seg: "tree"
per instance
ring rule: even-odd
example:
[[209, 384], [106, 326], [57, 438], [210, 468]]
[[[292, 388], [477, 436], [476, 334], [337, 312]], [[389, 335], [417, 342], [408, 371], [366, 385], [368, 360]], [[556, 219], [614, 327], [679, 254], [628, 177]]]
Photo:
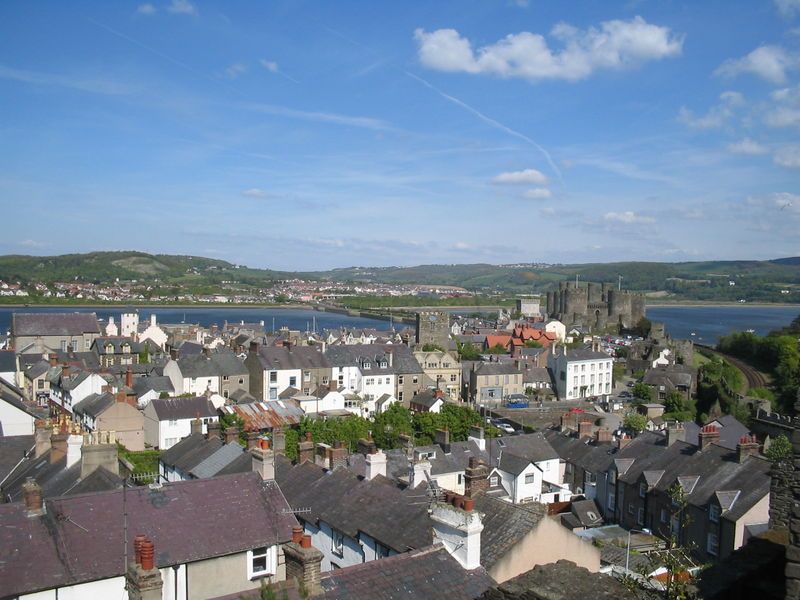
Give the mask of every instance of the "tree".
[[539, 342], [535, 340], [527, 340], [524, 345], [527, 348], [541, 348], [542, 344]]
[[647, 425], [647, 417], [637, 412], [632, 412], [625, 417], [623, 423], [624, 428], [632, 431], [637, 435], [646, 429]]
[[632, 391], [633, 397], [643, 403], [648, 403], [652, 401], [653, 391], [651, 387], [646, 384], [642, 382], [638, 382], [633, 386]]
[[399, 437], [402, 434], [410, 435], [413, 431], [412, 416], [409, 410], [398, 403], [394, 403], [375, 417], [372, 435], [378, 447], [385, 449], [396, 448], [400, 446]]
[[161, 391], [159, 395], [159, 399], [165, 399], [170, 397], [170, 396], [169, 392], [165, 391]]
[[433, 343], [427, 343], [423, 345], [422, 350], [424, 352], [430, 352], [439, 351], [444, 352], [445, 350], [440, 345]]
[[486, 351], [489, 354], [505, 354], [507, 353], [507, 349], [502, 345], [498, 343], [493, 346]]
[[457, 347], [458, 347], [458, 352], [461, 360], [465, 360], [472, 361], [480, 359], [480, 353], [472, 344], [466, 343], [459, 343]]
[[235, 413], [226, 413], [221, 415], [219, 419], [221, 428], [223, 432], [230, 427], [234, 427], [238, 429], [239, 435], [239, 442], [242, 446], [246, 446], [246, 439], [245, 422], [242, 417]]
[[785, 435], [781, 434], [772, 440], [768, 448], [765, 453], [766, 457], [773, 462], [779, 462], [779, 461], [791, 458], [793, 454], [793, 448], [791, 443]]

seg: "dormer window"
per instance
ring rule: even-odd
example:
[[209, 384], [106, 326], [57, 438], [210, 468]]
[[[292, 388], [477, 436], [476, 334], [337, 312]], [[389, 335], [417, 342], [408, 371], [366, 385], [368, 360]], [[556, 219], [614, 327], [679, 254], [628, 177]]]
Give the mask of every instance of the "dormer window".
[[648, 487], [646, 483], [642, 481], [639, 485], [639, 495], [641, 498], [645, 498], [647, 493]]
[[720, 515], [720, 506], [712, 503], [709, 507], [708, 516], [709, 514], [709, 521], [714, 523], [718, 523]]
[[363, 368], [366, 369], [370, 369], [371, 367], [371, 363], [367, 361], [366, 360], [363, 364]]

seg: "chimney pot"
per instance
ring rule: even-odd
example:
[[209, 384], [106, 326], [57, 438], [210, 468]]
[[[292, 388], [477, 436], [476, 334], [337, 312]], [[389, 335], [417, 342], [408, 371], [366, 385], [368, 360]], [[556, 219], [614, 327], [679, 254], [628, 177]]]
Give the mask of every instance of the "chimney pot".
[[130, 366], [129, 365], [126, 371], [126, 387], [131, 388], [133, 387], [133, 383], [132, 370]]
[[304, 531], [303, 526], [297, 525], [292, 527], [292, 542], [297, 544], [301, 543], [304, 536]]
[[153, 570], [155, 566], [154, 553], [154, 545], [152, 541], [147, 538], [140, 543], [140, 550], [141, 566], [143, 570], [148, 571]]
[[471, 498], [465, 498], [463, 502], [463, 507], [466, 512], [472, 512], [472, 511], [474, 507], [474, 500]]
[[24, 503], [26, 508], [26, 512], [29, 517], [40, 516], [44, 513], [42, 493], [41, 487], [39, 485], [32, 477], [28, 477], [22, 487]]
[[303, 535], [302, 539], [301, 540], [301, 547], [305, 549], [311, 548], [311, 536], [309, 535]]
[[147, 539], [144, 534], [140, 534], [134, 537], [134, 562], [139, 565], [141, 565], [141, 546], [143, 542]]

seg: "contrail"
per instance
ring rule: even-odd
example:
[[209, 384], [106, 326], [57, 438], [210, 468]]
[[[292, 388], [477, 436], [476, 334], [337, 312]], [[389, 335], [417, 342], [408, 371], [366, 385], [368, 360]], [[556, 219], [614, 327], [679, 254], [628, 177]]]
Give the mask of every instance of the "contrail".
[[533, 139], [485, 115], [476, 109], [462, 101], [442, 91], [424, 79], [407, 71], [403, 71], [406, 75], [416, 80], [441, 96], [471, 113], [489, 125], [497, 129], [522, 140], [535, 147], [538, 151], [542, 153], [549, 165], [556, 174], [563, 186], [564, 181], [561, 172], [546, 149], [545, 149]]

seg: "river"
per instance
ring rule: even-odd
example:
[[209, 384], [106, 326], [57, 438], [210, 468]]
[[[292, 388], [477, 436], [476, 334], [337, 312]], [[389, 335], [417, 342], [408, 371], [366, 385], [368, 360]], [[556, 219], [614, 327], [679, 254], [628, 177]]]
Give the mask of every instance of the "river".
[[[651, 306], [646, 311], [649, 319], [666, 324], [667, 331], [673, 338], [682, 338], [713, 345], [719, 337], [734, 331], [744, 331], [750, 329], [762, 335], [788, 324], [800, 314], [800, 306], [759, 305], [749, 306], [682, 306]], [[206, 326], [213, 324], [222, 326], [224, 322], [263, 322], [267, 330], [284, 326], [298, 330], [312, 329], [315, 325], [317, 331], [342, 327], [388, 329], [388, 321], [299, 309], [239, 308], [234, 307], [162, 308], [139, 308], [140, 319], [144, 320], [154, 313], [160, 323], [194, 323]], [[117, 308], [30, 307], [26, 308], [0, 308], [0, 333], [9, 330], [12, 312], [96, 312], [99, 318], [106, 319], [113, 315], [117, 321], [125, 309]]]

